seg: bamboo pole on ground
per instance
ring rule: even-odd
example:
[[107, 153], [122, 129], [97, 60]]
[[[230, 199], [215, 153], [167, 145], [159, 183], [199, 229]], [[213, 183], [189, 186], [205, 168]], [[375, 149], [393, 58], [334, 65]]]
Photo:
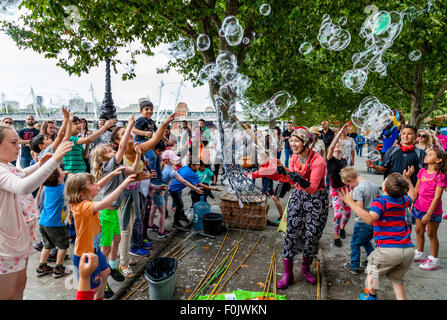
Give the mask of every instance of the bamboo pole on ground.
[[169, 251], [164, 255], [163, 256], [163, 257], [167, 257], [168, 256], [177, 248], [184, 243], [190, 238], [192, 237], [193, 233], [191, 233], [191, 234], [178, 243]]
[[216, 290], [220, 283], [220, 282], [224, 276], [231, 265], [233, 261], [234, 257], [238, 251], [239, 246], [236, 246], [235, 250], [234, 251], [233, 255], [228, 265], [223, 273], [220, 278], [218, 282], [213, 290], [208, 296], [206, 300], [210, 300], [209, 299], [213, 294]]
[[230, 275], [224, 282], [220, 287], [218, 291], [217, 291], [215, 295], [218, 295], [222, 290], [228, 282], [233, 275], [239, 270], [244, 263], [249, 257], [260, 242], [262, 240], [263, 236], [261, 236], [253, 247], [248, 254], [244, 259], [239, 265]]

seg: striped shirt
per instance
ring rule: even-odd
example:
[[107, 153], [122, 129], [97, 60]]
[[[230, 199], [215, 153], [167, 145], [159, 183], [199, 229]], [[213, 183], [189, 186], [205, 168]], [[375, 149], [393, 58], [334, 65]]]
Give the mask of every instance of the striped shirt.
[[381, 195], [371, 203], [370, 211], [377, 213], [379, 215], [379, 219], [373, 223], [374, 231], [374, 241], [378, 247], [395, 247], [402, 248], [414, 246], [411, 241], [411, 236], [409, 227], [406, 222], [406, 208], [411, 207], [411, 198], [407, 195], [401, 198], [395, 198], [385, 195]]
[[80, 137], [71, 136], [69, 140], [69, 141], [74, 142], [74, 144], [71, 151], [66, 154], [63, 159], [64, 166], [64, 170], [65, 170], [71, 173], [79, 173], [86, 172], [87, 170], [82, 153], [84, 149], [82, 145], [78, 145], [77, 143]]

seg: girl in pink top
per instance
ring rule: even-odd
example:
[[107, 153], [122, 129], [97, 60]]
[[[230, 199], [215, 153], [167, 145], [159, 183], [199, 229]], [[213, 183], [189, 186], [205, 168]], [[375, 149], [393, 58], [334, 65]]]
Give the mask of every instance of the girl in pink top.
[[[442, 203], [441, 199], [443, 191], [447, 186], [447, 180], [446, 176], [447, 170], [447, 153], [439, 148], [428, 150], [423, 162], [428, 166], [427, 169], [423, 168], [417, 173], [418, 180], [415, 189], [417, 195], [417, 199], [414, 204], [413, 215], [416, 219], [416, 225], [417, 247], [415, 254], [415, 262], [424, 262], [418, 267], [424, 270], [435, 270], [440, 268], [440, 264], [438, 256], [439, 244], [437, 236], [437, 232], [439, 224], [442, 220]], [[425, 227], [427, 227], [427, 233], [430, 240], [431, 254], [427, 259], [423, 260], [423, 254], [425, 239]]]
[[42, 157], [38, 163], [23, 170], [17, 168], [9, 163], [17, 159], [20, 148], [18, 135], [12, 127], [0, 125], [0, 243], [0, 300], [23, 300], [23, 294], [26, 284], [26, 269], [28, 258], [33, 251], [32, 243], [34, 235], [34, 231], [38, 217], [38, 211], [31, 193], [39, 187], [57, 168], [65, 154], [71, 150], [73, 142], [63, 141], [53, 155], [49, 154]]

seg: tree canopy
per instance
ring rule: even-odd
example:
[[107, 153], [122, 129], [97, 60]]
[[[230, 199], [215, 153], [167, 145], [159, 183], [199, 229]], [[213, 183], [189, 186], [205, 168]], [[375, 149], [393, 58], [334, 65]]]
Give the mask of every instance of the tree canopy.
[[[259, 9], [263, 1], [212, 0], [122, 1], [115, 0], [69, 1], [26, 0], [21, 4], [29, 10], [18, 21], [5, 23], [3, 28], [20, 47], [32, 49], [58, 61], [58, 65], [72, 74], [85, 73], [110, 57], [114, 66], [124, 63], [117, 58], [118, 48], [128, 48], [130, 43], [142, 44], [128, 55], [130, 61], [140, 54], [153, 55], [155, 47], [186, 37], [196, 41], [199, 34], [207, 34], [211, 40], [211, 47], [205, 51], [195, 50], [195, 55], [188, 59], [174, 59], [165, 66], [159, 66], [160, 72], [173, 68], [196, 85], [200, 83], [198, 79], [199, 70], [208, 63], [214, 62], [220, 51], [232, 51], [236, 56], [240, 71], [253, 81], [245, 95], [256, 103], [261, 103], [278, 91], [286, 90], [297, 98], [298, 103], [283, 115], [284, 120], [294, 115], [296, 124], [311, 125], [324, 119], [347, 120], [363, 98], [372, 94], [392, 108], [403, 108], [412, 124], [420, 124], [424, 118], [447, 108], [445, 92], [447, 88], [447, 3], [440, 1], [417, 2], [406, 0], [392, 1], [378, 0], [373, 3], [379, 10], [401, 12], [407, 8], [415, 7], [406, 17], [400, 34], [382, 58], [387, 66], [386, 77], [371, 72], [362, 91], [356, 94], [342, 85], [342, 75], [353, 67], [352, 55], [365, 50], [365, 40], [359, 36], [363, 22], [371, 14], [364, 9], [371, 3], [351, 0], [280, 1], [270, 2], [271, 12], [267, 17], [259, 13]], [[323, 48], [317, 38], [324, 14], [329, 14], [334, 23], [344, 16], [349, 21], [342, 27], [351, 33], [351, 41], [348, 47], [341, 51], [334, 51]], [[218, 34], [224, 18], [232, 15], [236, 16], [244, 29], [244, 35], [249, 41], [232, 47]], [[311, 43], [314, 50], [304, 56], [298, 49], [304, 41]], [[220, 82], [210, 81], [211, 98], [218, 93]], [[418, 50], [423, 54], [419, 60], [411, 61], [408, 56], [412, 50]], [[135, 76], [131, 69], [122, 78], [129, 79]]]

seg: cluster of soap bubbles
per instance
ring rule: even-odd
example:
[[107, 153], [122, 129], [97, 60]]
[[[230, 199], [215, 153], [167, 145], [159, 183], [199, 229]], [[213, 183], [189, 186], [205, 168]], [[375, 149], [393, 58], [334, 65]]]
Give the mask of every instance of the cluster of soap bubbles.
[[19, 9], [19, 7], [23, 1], [21, 0], [4, 0], [0, 1], [0, 21], [3, 20], [10, 20], [10, 18], [14, 16], [18, 13]]
[[389, 49], [402, 30], [404, 16], [401, 12], [393, 11], [389, 12], [383, 11], [378, 11], [368, 16], [361, 27], [360, 37], [365, 39], [365, 51], [357, 53], [352, 56], [353, 69], [346, 72], [342, 78], [343, 85], [354, 92], [360, 92], [367, 81], [368, 72], [375, 72], [382, 76], [386, 76], [387, 72], [387, 68], [382, 59], [386, 50]]
[[[354, 125], [359, 128], [362, 134], [365, 138], [374, 140], [379, 138], [382, 131], [386, 126], [388, 122], [393, 120], [394, 114], [388, 105], [380, 102], [379, 99], [373, 96], [368, 96], [361, 101], [358, 108], [351, 116], [351, 120]], [[372, 153], [369, 157], [373, 156]]]
[[320, 29], [319, 28], [318, 40], [322, 46], [327, 49], [336, 51], [340, 51], [346, 48], [349, 44], [351, 40], [350, 32], [342, 28], [348, 20], [344, 17], [339, 19], [338, 24], [334, 24], [328, 14], [323, 15], [323, 20]]
[[169, 43], [167, 47], [167, 51], [170, 56], [178, 60], [183, 60], [192, 58], [194, 56], [195, 52], [194, 42], [191, 39], [187, 38], [180, 38], [179, 40]]
[[270, 121], [278, 118], [282, 116], [289, 108], [297, 104], [297, 99], [287, 91], [279, 91], [270, 98], [261, 104], [252, 106], [249, 110], [248, 113], [252, 118], [258, 121]]

